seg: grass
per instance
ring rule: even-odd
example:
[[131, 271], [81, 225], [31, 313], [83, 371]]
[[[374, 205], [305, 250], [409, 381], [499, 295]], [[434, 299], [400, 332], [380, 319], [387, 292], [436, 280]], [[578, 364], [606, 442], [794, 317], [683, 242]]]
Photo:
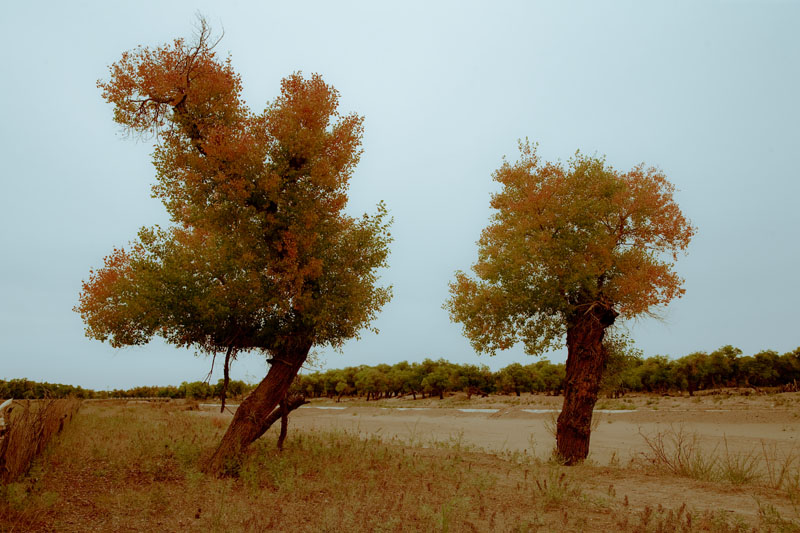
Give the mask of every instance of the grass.
[[666, 431], [658, 432], [650, 436], [641, 434], [650, 450], [645, 456], [646, 460], [651, 464], [674, 475], [705, 481], [715, 481], [720, 477], [718, 466], [719, 459], [715, 453], [707, 453], [703, 447], [699, 444], [697, 435], [688, 433], [681, 427], [675, 428], [673, 427]]
[[0, 482], [12, 482], [28, 470], [34, 458], [43, 451], [52, 437], [61, 431], [70, 421], [81, 405], [80, 400], [68, 399], [64, 400], [16, 401], [5, 411], [8, 417], [6, 434], [0, 441]]
[[756, 485], [783, 492], [795, 506], [800, 505], [800, 457], [794, 448], [782, 451], [775, 445], [770, 446], [763, 442], [760, 448], [738, 453], [730, 451], [727, 438], [723, 439], [722, 446], [718, 445], [710, 449], [701, 445], [696, 434], [688, 433], [683, 427], [670, 427], [669, 429], [650, 435], [642, 435], [650, 451], [643, 456], [650, 465], [676, 475], [709, 482], [723, 481], [735, 485]]
[[[687, 509], [686, 503], [676, 508], [666, 508], [660, 504], [655, 507], [648, 506], [641, 510], [630, 515], [623, 515], [616, 524], [624, 531], [630, 531], [638, 533], [674, 533], [678, 532], [687, 533], [698, 531], [704, 531], [718, 533], [741, 533], [762, 531], [752, 527], [745, 521], [735, 517], [731, 518], [726, 516], [724, 512], [714, 512], [694, 513]], [[770, 531], [776, 530], [767, 525]]]
[[[237, 467], [237, 477], [219, 479], [203, 475], [198, 466], [212, 453], [229, 420], [215, 413], [188, 411], [183, 404], [133, 404], [96, 402], [86, 406], [35, 462], [28, 476], [0, 487], [0, 530], [5, 531], [336, 531], [438, 531], [442, 532], [481, 531], [745, 531], [738, 519], [722, 514], [696, 512], [690, 509], [635, 508], [617, 497], [614, 487], [605, 482], [599, 492], [591, 487], [593, 481], [620, 474], [621, 469], [582, 466], [567, 468], [523, 453], [506, 457], [479, 452], [465, 445], [459, 435], [425, 448], [396, 439], [364, 438], [347, 431], [290, 431], [283, 453], [276, 449], [274, 431], [257, 441]], [[749, 525], [781, 532], [790, 524], [765, 500], [763, 516]], [[775, 466], [774, 479], [787, 479]]]
[[596, 403], [595, 409], [610, 410], [635, 410], [637, 408], [632, 399], [625, 399], [621, 400], [602, 400]]

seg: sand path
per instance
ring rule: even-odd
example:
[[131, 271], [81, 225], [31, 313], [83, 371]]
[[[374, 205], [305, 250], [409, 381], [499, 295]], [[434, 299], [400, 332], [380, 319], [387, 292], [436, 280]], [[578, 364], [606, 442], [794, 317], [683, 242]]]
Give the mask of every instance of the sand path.
[[[405, 410], [356, 406], [349, 406], [343, 409], [332, 409], [327, 405], [315, 407], [311, 404], [293, 413], [290, 425], [307, 430], [322, 430], [339, 429], [358, 433], [364, 436], [374, 435], [424, 446], [444, 443], [494, 452], [534, 453], [545, 458], [555, 445], [552, 428], [555, 412], [531, 413], [520, 407], [466, 412], [458, 409], [440, 408]], [[638, 410], [623, 412], [595, 412], [596, 426], [592, 436], [590, 458], [599, 464], [607, 464], [613, 460], [627, 461], [647, 451], [648, 447], [642, 435], [651, 436], [659, 432], [682, 429], [687, 435], [696, 435], [700, 444], [709, 450], [727, 444], [729, 452], [744, 453], [761, 449], [761, 444], [787, 451], [793, 448], [800, 437], [800, 422], [788, 411], [706, 411], [697, 410], [651, 411]]]

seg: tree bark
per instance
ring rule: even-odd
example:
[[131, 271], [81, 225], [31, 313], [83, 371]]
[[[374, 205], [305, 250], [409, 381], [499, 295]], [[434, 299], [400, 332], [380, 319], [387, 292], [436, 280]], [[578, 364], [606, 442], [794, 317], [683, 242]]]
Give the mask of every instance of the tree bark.
[[224, 363], [224, 375], [223, 384], [220, 396], [221, 400], [221, 406], [220, 413], [224, 412], [226, 402], [227, 390], [229, 383], [229, 372], [231, 355], [233, 351], [233, 345], [230, 345], [227, 350]]
[[279, 451], [283, 451], [283, 446], [288, 430], [288, 416], [289, 412], [286, 400], [282, 400], [279, 405], [279, 411], [281, 423], [280, 431], [277, 443], [277, 447]]
[[[285, 401], [287, 415], [292, 411], [305, 404], [309, 403], [303, 396], [293, 396]], [[283, 416], [282, 410], [279, 408], [273, 411], [266, 419], [265, 424], [268, 429]]]
[[[236, 469], [241, 453], [267, 430], [274, 421], [270, 422], [270, 416], [276, 409], [280, 401], [284, 399], [292, 382], [306, 358], [312, 345], [311, 337], [297, 335], [287, 340], [271, 361], [271, 367], [267, 375], [250, 395], [241, 403], [217, 449], [206, 464], [204, 470], [215, 475], [223, 475]], [[280, 411], [276, 417], [280, 417]]]
[[582, 461], [588, 456], [593, 408], [596, 403], [602, 374], [608, 355], [603, 343], [605, 330], [614, 323], [618, 313], [612, 309], [603, 308], [596, 305], [583, 312], [578, 312], [568, 320], [567, 335], [568, 353], [564, 386], [564, 403], [557, 422], [557, 452], [561, 460], [567, 465], [573, 465]]

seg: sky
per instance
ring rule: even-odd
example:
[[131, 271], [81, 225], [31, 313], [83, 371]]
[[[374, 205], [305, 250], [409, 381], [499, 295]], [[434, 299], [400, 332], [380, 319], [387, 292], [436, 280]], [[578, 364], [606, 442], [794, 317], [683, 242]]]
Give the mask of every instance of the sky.
[[[211, 359], [155, 341], [144, 347], [119, 349], [86, 338], [80, 316], [73, 311], [83, 278], [114, 248], [135, 239], [139, 227], [169, 223], [163, 206], [150, 196], [152, 143], [127, 137], [95, 86], [122, 53], [139, 45], [154, 46], [192, 35], [198, 11], [224, 38], [217, 48], [242, 76], [245, 101], [258, 112], [278, 94], [280, 79], [294, 72], [318, 73], [341, 92], [341, 110], [365, 116], [364, 154], [351, 183], [349, 213], [371, 212], [384, 199], [394, 219], [390, 264], [381, 277], [395, 292], [375, 323], [380, 334], [367, 332], [338, 351], [318, 350], [316, 369], [441, 358], [498, 369], [512, 362], [535, 362], [519, 346], [493, 357], [476, 354], [442, 307], [455, 270], [468, 270], [477, 258], [476, 240], [491, 216], [489, 197], [497, 188], [490, 175], [504, 160], [516, 161], [518, 139], [535, 141], [544, 160], [566, 160], [577, 150], [605, 155], [609, 164], [623, 171], [641, 162], [660, 168], [678, 189], [675, 199], [699, 232], [675, 267], [685, 279], [685, 296], [660, 311], [661, 318], [635, 320], [625, 325], [643, 354], [677, 357], [732, 344], [748, 355], [768, 348], [783, 353], [800, 346], [800, 237], [799, 102], [800, 72], [800, 2], [619, 2], [464, 2], [331, 2], [37, 1], [6, 3], [0, 25], [0, 379], [25, 378], [102, 389], [175, 383], [205, 379]], [[266, 374], [264, 356], [245, 353], [232, 367], [232, 378], [256, 382]], [[565, 361], [565, 349], [544, 356], [554, 361]]]

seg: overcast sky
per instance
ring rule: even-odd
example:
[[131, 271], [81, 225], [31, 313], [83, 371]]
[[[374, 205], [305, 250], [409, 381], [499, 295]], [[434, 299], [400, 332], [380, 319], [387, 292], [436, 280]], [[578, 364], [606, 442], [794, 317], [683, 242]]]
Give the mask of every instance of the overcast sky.
[[[258, 112], [277, 95], [280, 79], [295, 71], [320, 74], [341, 92], [341, 110], [365, 115], [364, 155], [351, 185], [351, 213], [370, 211], [383, 198], [394, 216], [392, 255], [383, 279], [394, 286], [394, 297], [376, 321], [381, 333], [348, 343], [342, 353], [320, 352], [323, 368], [440, 358], [500, 368], [514, 361], [534, 362], [518, 348], [493, 358], [476, 355], [442, 308], [455, 269], [467, 270], [477, 257], [475, 242], [490, 216], [491, 174], [505, 157], [517, 159], [517, 139], [529, 137], [547, 160], [566, 159], [577, 150], [606, 155], [609, 163], [622, 170], [641, 162], [661, 168], [678, 189], [677, 201], [699, 232], [676, 269], [685, 279], [686, 296], [662, 311], [662, 321], [642, 320], [630, 326], [632, 336], [645, 354], [678, 356], [731, 344], [750, 354], [767, 348], [785, 352], [800, 346], [800, 248], [799, 169], [800, 2], [416, 2], [105, 2], [9, 2], [0, 18], [0, 181], [0, 379], [23, 378], [100, 388], [176, 384], [205, 378], [210, 360], [158, 343], [119, 351], [85, 337], [79, 315], [73, 312], [82, 280], [115, 247], [134, 239], [138, 228], [168, 221], [162, 205], [150, 197], [152, 145], [124, 137], [95, 85], [121, 53], [138, 45], [157, 46], [179, 36], [191, 37], [198, 9], [224, 37], [219, 47], [242, 76], [247, 103]], [[258, 380], [266, 373], [263, 356], [244, 355], [231, 371], [235, 379]], [[551, 360], [564, 361], [565, 351], [548, 354]]]

